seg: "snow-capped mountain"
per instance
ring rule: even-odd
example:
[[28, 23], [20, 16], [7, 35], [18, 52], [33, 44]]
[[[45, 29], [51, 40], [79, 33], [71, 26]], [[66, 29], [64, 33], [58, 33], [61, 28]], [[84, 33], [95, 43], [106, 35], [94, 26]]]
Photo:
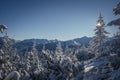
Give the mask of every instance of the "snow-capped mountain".
[[89, 37], [83, 36], [85, 37], [78, 38], [71, 40], [65, 41], [66, 45], [87, 45], [85, 46], [89, 45], [89, 41], [93, 38]]
[[[23, 52], [27, 50], [28, 50], [28, 51], [32, 49], [33, 44], [35, 44], [37, 49], [39, 50], [37, 51], [41, 51], [43, 47], [43, 45], [47, 46], [44, 48], [54, 51], [56, 47], [56, 46], [58, 43], [59, 42], [60, 42], [63, 49], [64, 50], [66, 46], [74, 47], [79, 46], [79, 47], [85, 45], [85, 46], [89, 45], [89, 41], [93, 38], [89, 37], [85, 37], [87, 36], [79, 38], [78, 38], [70, 40], [65, 41], [55, 40], [57, 39], [53, 40], [41, 39], [26, 39], [21, 41], [13, 40], [15, 39], [10, 39], [11, 42], [12, 40], [12, 44], [14, 41], [15, 45], [12, 46], [15, 46], [17, 49], [18, 53], [22, 51]], [[4, 37], [1, 37], [0, 39], [0, 43], [4, 43], [3, 42]], [[4, 44], [0, 44], [1, 46]]]
[[55, 50], [55, 48], [58, 42], [60, 42], [62, 46], [63, 50], [65, 47], [66, 46], [79, 46], [86, 45], [86, 47], [89, 43], [89, 41], [93, 38], [89, 37], [81, 37], [83, 38], [78, 38], [71, 40], [64, 41], [54, 40], [40, 39], [29, 39], [17, 42], [16, 45], [16, 46], [18, 50], [19, 51], [23, 50], [23, 51], [27, 49], [30, 50], [32, 48], [33, 44], [36, 44], [36, 49], [37, 47], [38, 51], [41, 51], [43, 47], [44, 44], [46, 47], [46, 49], [53, 50]]

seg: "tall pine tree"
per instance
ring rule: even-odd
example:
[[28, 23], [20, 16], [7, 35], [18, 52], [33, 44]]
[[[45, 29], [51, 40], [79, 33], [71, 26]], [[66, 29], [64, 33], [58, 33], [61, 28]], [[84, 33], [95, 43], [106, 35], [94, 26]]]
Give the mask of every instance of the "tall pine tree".
[[[119, 57], [120, 55], [120, 18], [116, 18], [118, 19], [113, 20], [108, 23], [108, 26], [113, 26], [113, 27], [117, 26], [118, 28], [118, 30], [111, 40], [109, 42], [110, 46], [109, 44], [111, 52], [112, 53], [118, 54]], [[120, 16], [120, 1], [113, 10], [114, 15], [116, 15]]]
[[95, 35], [90, 43], [90, 48], [92, 52], [93, 53], [97, 56], [99, 56], [103, 53], [104, 49], [103, 43], [105, 43], [107, 36], [105, 35], [109, 33], [104, 29], [105, 27], [105, 23], [101, 14], [100, 15], [96, 25], [96, 29], [93, 31], [95, 31]]

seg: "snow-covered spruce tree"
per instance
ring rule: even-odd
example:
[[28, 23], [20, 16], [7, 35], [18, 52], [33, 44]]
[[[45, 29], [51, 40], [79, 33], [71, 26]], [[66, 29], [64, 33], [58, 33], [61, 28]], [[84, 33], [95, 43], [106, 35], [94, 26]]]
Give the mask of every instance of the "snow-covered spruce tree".
[[[111, 25], [117, 26], [119, 31], [117, 32], [115, 36], [118, 37], [120, 37], [120, 18], [113, 20], [108, 23], [108, 26], [113, 26]], [[120, 2], [119, 2], [116, 7], [116, 8], [113, 9], [114, 15], [120, 15]]]
[[32, 50], [33, 56], [33, 60], [35, 64], [39, 65], [39, 63], [38, 52], [36, 48], [36, 44], [37, 43], [33, 42]]
[[6, 69], [11, 71], [13, 67], [13, 63], [12, 65], [13, 61], [13, 55], [14, 51], [13, 53], [14, 49], [13, 47], [14, 43], [9, 37], [7, 34], [7, 31], [5, 35], [2, 39], [3, 39], [3, 43], [2, 47], [1, 47], [4, 53], [3, 58], [3, 59], [5, 63], [6, 64], [4, 64]]
[[63, 51], [61, 45], [61, 43], [59, 41], [56, 47], [55, 53], [57, 61], [57, 62], [61, 62], [62, 60], [63, 57], [64, 59]]
[[90, 49], [88, 48], [84, 45], [82, 45], [80, 49], [79, 48], [76, 54], [76, 56], [80, 62], [82, 61], [86, 61], [94, 57], [94, 54], [90, 53], [89, 52], [88, 50]]
[[72, 52], [71, 47], [70, 49], [67, 45], [65, 48], [64, 54], [67, 56], [69, 56]]
[[90, 43], [91, 54], [92, 53], [93, 53], [97, 56], [95, 57], [101, 56], [103, 52], [105, 49], [103, 45], [105, 43], [107, 36], [105, 35], [109, 33], [105, 30], [105, 23], [101, 14], [100, 14], [99, 18], [97, 22], [96, 29], [93, 31], [95, 31], [95, 35]]
[[[5, 61], [1, 63], [0, 61], [0, 63], [0, 80], [11, 80], [9, 79], [19, 80], [20, 76], [19, 72], [15, 71], [13, 71], [14, 69], [13, 68], [13, 64], [10, 62], [12, 62], [12, 58], [13, 58], [11, 53], [12, 53], [11, 49], [12, 51], [12, 45], [11, 47], [12, 43], [12, 42], [10, 38], [8, 37], [7, 32], [4, 31], [7, 29], [7, 26], [3, 25], [0, 25], [0, 30], [1, 32], [4, 36], [2, 38], [2, 42], [1, 49], [0, 50], [1, 50], [0, 54], [2, 54], [2, 56], [1, 60], [0, 60], [1, 61]], [[5, 35], [4, 34], [5, 32]]]
[[[120, 18], [113, 20], [107, 24], [109, 25], [107, 26], [112, 26], [113, 25], [118, 27], [118, 30], [111, 40], [107, 43], [111, 44], [109, 45], [110, 47], [111, 53], [119, 54], [117, 55], [120, 56]], [[119, 15], [120, 17], [120, 2], [119, 2], [116, 7], [116, 8], [113, 9], [114, 15]]]
[[[4, 29], [7, 29], [7, 26], [3, 25], [0, 25], [0, 30], [1, 32], [4, 36], [2, 38], [1, 53], [0, 54], [2, 54], [2, 60], [5, 62], [1, 65], [5, 65], [3, 66], [4, 70], [9, 69], [7, 70], [11, 70], [11, 66], [12, 68], [11, 64], [10, 60], [11, 61], [10, 48], [11, 43], [9, 38], [7, 34], [7, 32], [4, 32]], [[3, 34], [5, 33], [5, 35]]]

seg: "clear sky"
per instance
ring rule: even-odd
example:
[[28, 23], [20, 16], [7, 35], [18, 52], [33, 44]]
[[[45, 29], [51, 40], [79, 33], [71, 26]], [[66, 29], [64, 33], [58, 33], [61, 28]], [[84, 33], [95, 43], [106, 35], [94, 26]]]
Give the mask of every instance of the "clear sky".
[[[112, 10], [115, 7], [119, 0], [0, 0], [0, 24], [4, 24], [8, 26], [8, 35], [12, 38], [19, 40], [34, 38], [45, 39], [52, 39], [67, 40], [75, 38], [79, 38], [85, 36], [90, 36], [88, 37], [94, 36], [94, 31], [93, 31], [95, 28], [96, 22], [98, 19], [99, 13], [101, 12], [103, 16], [106, 23], [107, 23], [113, 19], [117, 18], [113, 15]], [[114, 28], [109, 27], [108, 31], [110, 32], [114, 32], [115, 31]]]

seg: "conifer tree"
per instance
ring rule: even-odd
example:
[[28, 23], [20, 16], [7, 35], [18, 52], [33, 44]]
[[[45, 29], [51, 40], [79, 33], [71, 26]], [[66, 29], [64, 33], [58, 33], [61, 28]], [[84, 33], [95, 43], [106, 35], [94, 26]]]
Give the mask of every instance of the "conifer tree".
[[105, 23], [101, 14], [100, 14], [99, 18], [97, 22], [96, 29], [93, 31], [95, 31], [95, 35], [90, 43], [90, 48], [92, 49], [92, 53], [95, 53], [96, 56], [100, 56], [104, 50], [103, 42], [104, 43], [105, 43], [107, 36], [105, 35], [109, 33], [105, 30]]
[[59, 41], [56, 47], [55, 54], [57, 58], [58, 61], [61, 61], [61, 59], [63, 56], [63, 51], [61, 45], [61, 43]]
[[[111, 53], [117, 53], [120, 57], [120, 18], [116, 18], [118, 19], [113, 20], [108, 23], [108, 26], [113, 26], [111, 25], [116, 26], [118, 27], [118, 31], [116, 33], [113, 37], [111, 41], [109, 41], [110, 46], [109, 44], [110, 47], [109, 47], [111, 51]], [[120, 17], [120, 1], [115, 8], [113, 10], [114, 15], [119, 15]]]

